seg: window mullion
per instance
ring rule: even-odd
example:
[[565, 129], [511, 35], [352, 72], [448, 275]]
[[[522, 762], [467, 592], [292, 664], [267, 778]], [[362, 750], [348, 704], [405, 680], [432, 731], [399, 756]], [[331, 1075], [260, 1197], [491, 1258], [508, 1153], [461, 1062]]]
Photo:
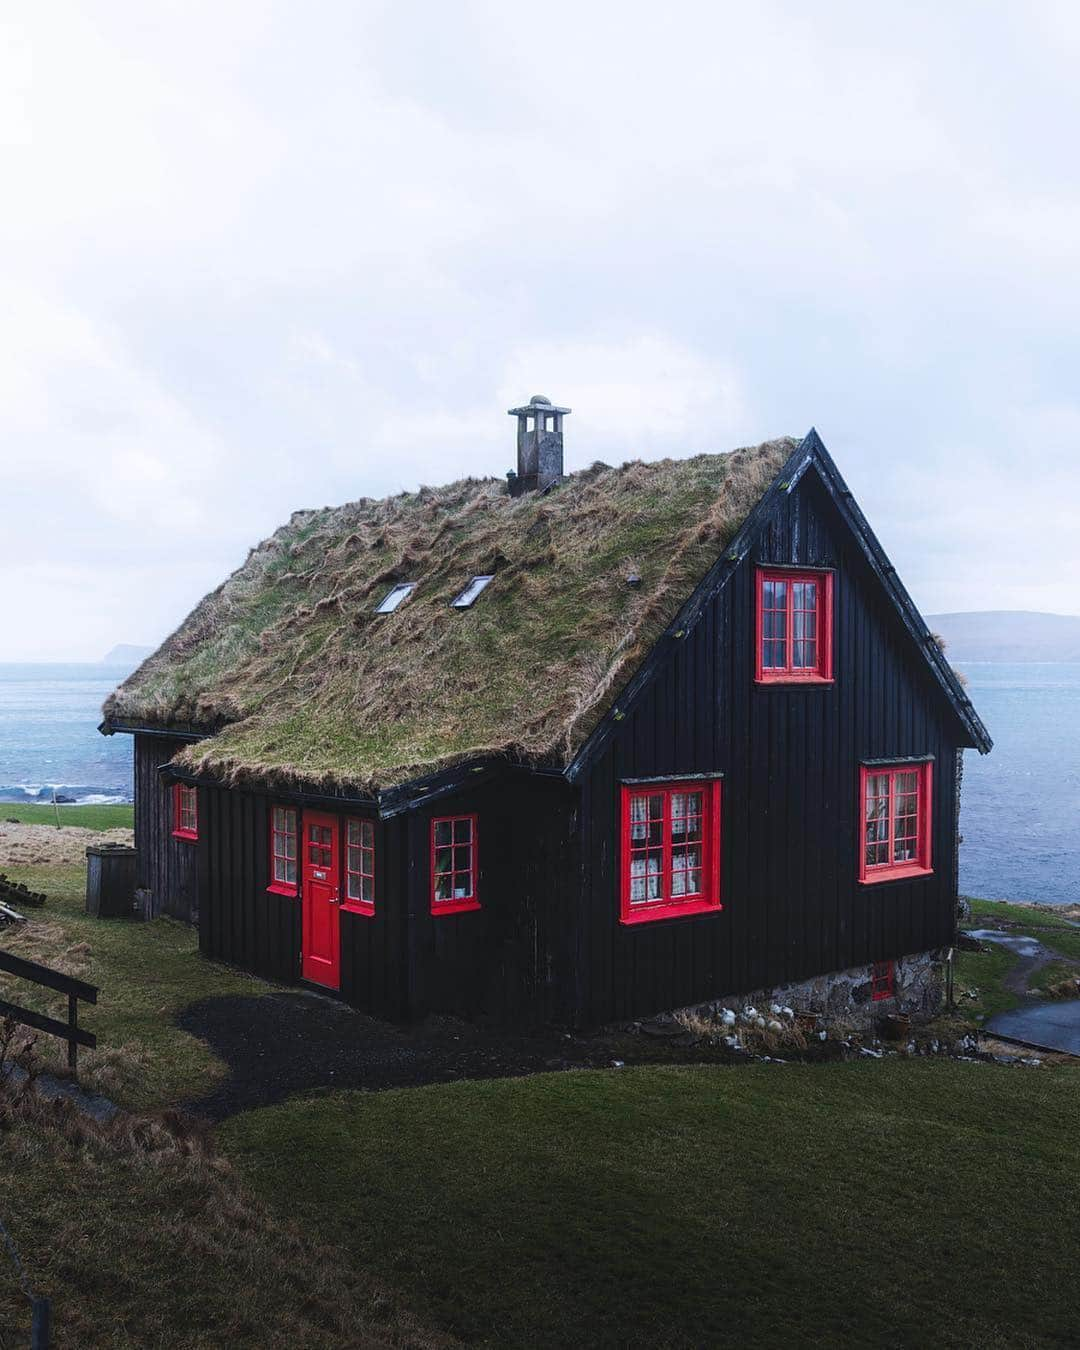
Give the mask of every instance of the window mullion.
[[663, 798], [663, 864], [662, 881], [663, 891], [661, 899], [667, 901], [672, 899], [673, 882], [672, 877], [672, 830], [671, 813], [672, 795], [671, 791], [665, 791]]
[[787, 636], [786, 651], [786, 673], [794, 673], [795, 669], [794, 656], [794, 606], [795, 584], [793, 580], [789, 580], [786, 589], [785, 628]]

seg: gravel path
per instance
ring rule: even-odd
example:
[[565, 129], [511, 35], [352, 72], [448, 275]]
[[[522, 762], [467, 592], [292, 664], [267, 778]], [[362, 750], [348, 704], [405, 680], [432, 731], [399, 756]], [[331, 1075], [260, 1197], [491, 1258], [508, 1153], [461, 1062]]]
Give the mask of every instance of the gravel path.
[[356, 1089], [378, 1090], [466, 1079], [510, 1077], [582, 1067], [610, 1067], [616, 1063], [729, 1061], [728, 1052], [620, 1032], [574, 1037], [553, 1032], [528, 1037], [443, 1017], [432, 1017], [415, 1026], [400, 1026], [376, 1020], [330, 998], [300, 991], [256, 996], [233, 996], [204, 1000], [180, 1011], [176, 1024], [207, 1043], [229, 1065], [229, 1077], [204, 1098], [185, 1103], [185, 1109], [215, 1121], [240, 1112], [276, 1103], [296, 1093], [315, 1090]]

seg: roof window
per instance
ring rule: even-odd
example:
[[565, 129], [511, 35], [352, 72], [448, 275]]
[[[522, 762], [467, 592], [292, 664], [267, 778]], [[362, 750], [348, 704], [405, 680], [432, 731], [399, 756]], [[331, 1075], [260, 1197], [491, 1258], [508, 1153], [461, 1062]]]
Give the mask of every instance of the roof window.
[[453, 607], [464, 609], [470, 607], [493, 579], [493, 575], [478, 575], [473, 577], [469, 583], [452, 602]]
[[374, 612], [378, 614], [390, 613], [396, 610], [399, 606], [412, 592], [416, 588], [416, 583], [406, 582], [395, 585], [386, 595], [377, 607]]

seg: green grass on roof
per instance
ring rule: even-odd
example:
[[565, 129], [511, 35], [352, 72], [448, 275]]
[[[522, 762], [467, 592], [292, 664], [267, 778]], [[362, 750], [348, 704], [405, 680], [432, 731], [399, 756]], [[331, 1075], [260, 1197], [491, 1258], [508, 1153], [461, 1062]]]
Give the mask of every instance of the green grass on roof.
[[[184, 752], [183, 762], [232, 779], [248, 776], [373, 790], [480, 755], [502, 752], [534, 761], [566, 763], [763, 494], [796, 444], [787, 438], [729, 454], [590, 468], [549, 493], [510, 498], [499, 480], [464, 480], [442, 488], [296, 515], [245, 562], [107, 702], [106, 716], [161, 725], [193, 724], [222, 730]], [[449, 604], [473, 574], [494, 573], [495, 579], [471, 610], [455, 611]], [[418, 582], [416, 592], [391, 616], [372, 613], [385, 591], [402, 579]], [[640, 588], [626, 585], [631, 571], [642, 576]]]

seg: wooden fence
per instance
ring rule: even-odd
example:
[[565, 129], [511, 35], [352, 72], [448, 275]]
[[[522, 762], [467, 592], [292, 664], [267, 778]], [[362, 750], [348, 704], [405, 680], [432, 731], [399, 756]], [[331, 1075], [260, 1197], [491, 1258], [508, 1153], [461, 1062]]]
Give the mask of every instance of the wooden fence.
[[95, 1049], [97, 1042], [96, 1035], [78, 1027], [78, 1001], [96, 1005], [99, 991], [96, 987], [43, 965], [0, 951], [0, 970], [39, 985], [68, 995], [68, 1016], [65, 1022], [0, 999], [0, 1019], [10, 1018], [16, 1022], [65, 1040], [68, 1045], [68, 1066], [73, 1074], [77, 1074], [77, 1054], [79, 1045]]

